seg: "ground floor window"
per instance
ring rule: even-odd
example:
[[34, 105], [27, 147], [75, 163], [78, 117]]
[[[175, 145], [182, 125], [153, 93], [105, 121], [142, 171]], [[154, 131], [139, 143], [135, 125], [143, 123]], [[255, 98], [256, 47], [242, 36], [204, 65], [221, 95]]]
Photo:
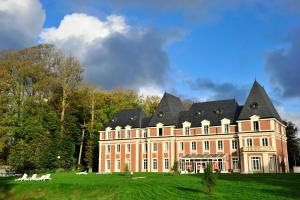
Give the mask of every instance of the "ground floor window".
[[110, 160], [106, 160], [106, 169], [109, 170], [110, 170]]
[[120, 170], [120, 160], [116, 160], [116, 170]]
[[[126, 164], [125, 169], [126, 167], [129, 171], [130, 169], [130, 160], [128, 159], [126, 160]], [[125, 170], [126, 172], [126, 169]]]
[[251, 157], [252, 169], [254, 171], [260, 171], [261, 169], [261, 158], [259, 157]]
[[147, 159], [144, 159], [143, 162], [143, 169], [146, 170], [147, 170]]
[[169, 161], [170, 160], [166, 159], [164, 161], [164, 168], [165, 170], [169, 169]]
[[235, 170], [239, 169], [238, 158], [237, 157], [233, 157], [232, 160], [232, 169]]
[[157, 159], [153, 159], [153, 170], [157, 170]]
[[275, 160], [273, 156], [270, 156], [269, 159], [269, 171], [275, 171]]

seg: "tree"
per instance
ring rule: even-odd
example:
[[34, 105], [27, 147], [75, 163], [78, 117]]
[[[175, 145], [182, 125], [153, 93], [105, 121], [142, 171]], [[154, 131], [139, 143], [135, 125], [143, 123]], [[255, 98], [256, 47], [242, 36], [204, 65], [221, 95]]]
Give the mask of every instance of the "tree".
[[146, 115], [151, 116], [155, 111], [158, 106], [161, 99], [159, 96], [148, 96], [144, 98], [143, 96], [139, 98], [143, 99], [141, 101], [141, 106], [146, 114]]
[[216, 178], [213, 173], [212, 169], [212, 165], [210, 162], [206, 167], [204, 171], [204, 176], [202, 182], [207, 188], [208, 189], [208, 193], [210, 194], [212, 193], [214, 188], [216, 184]]
[[284, 123], [286, 126], [287, 145], [288, 156], [289, 164], [289, 168], [293, 168], [293, 166], [298, 165], [300, 164], [300, 149], [299, 140], [297, 137], [297, 127], [291, 122], [284, 122]]

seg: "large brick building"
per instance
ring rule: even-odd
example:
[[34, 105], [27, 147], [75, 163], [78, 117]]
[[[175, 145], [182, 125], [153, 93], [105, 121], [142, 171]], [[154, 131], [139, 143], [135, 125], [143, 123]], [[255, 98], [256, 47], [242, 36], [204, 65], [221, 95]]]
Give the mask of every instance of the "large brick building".
[[184, 110], [182, 103], [178, 97], [165, 93], [155, 113], [150, 117], [146, 117], [143, 111], [139, 108], [135, 109], [122, 110], [113, 117], [100, 133], [99, 146], [99, 172], [115, 172], [124, 171], [126, 166], [131, 170], [137, 172], [170, 172], [174, 164], [178, 160], [179, 169], [182, 173], [189, 172], [195, 173], [202, 172], [208, 162], [212, 163], [214, 169], [223, 172], [233, 171], [245, 173], [260, 172], [282, 172], [288, 170], [286, 138], [285, 126], [264, 89], [259, 83], [255, 81], [244, 105], [240, 107], [235, 99], [194, 103], [189, 110]]

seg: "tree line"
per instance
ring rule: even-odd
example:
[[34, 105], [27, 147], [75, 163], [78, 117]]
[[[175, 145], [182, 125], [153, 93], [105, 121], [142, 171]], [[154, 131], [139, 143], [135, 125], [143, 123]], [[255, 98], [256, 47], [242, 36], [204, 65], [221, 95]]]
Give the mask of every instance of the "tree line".
[[161, 98], [157, 96], [142, 97], [133, 91], [121, 89], [115, 89], [111, 91], [102, 90], [85, 82], [83, 78], [84, 68], [74, 56], [65, 54], [53, 45], [42, 44], [37, 46], [14, 51], [5, 51], [0, 54], [0, 164], [12, 165], [17, 172], [54, 170], [58, 168], [65, 169], [80, 169], [84, 168], [90, 171], [97, 169], [98, 161], [98, 132], [118, 110], [123, 109], [141, 107], [147, 115], [152, 115]]

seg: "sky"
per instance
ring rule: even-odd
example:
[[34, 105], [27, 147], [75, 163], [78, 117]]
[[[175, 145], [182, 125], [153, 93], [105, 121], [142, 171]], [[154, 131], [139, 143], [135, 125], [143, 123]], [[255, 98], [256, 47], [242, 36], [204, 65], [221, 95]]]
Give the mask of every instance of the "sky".
[[249, 0], [173, 0], [169, 1], [161, 0], [50, 0], [0, 0], [0, 50], [25, 48], [42, 43], [49, 43], [54, 44], [69, 54], [75, 55], [83, 65], [85, 81], [103, 89], [123, 88], [137, 91], [140, 95], [161, 95], [166, 91], [174, 94], [184, 99], [190, 99], [195, 102], [202, 101], [235, 98], [242, 106], [254, 81], [257, 80], [266, 90], [283, 119], [290, 120], [300, 126], [300, 0], [275, 0], [271, 1]]

